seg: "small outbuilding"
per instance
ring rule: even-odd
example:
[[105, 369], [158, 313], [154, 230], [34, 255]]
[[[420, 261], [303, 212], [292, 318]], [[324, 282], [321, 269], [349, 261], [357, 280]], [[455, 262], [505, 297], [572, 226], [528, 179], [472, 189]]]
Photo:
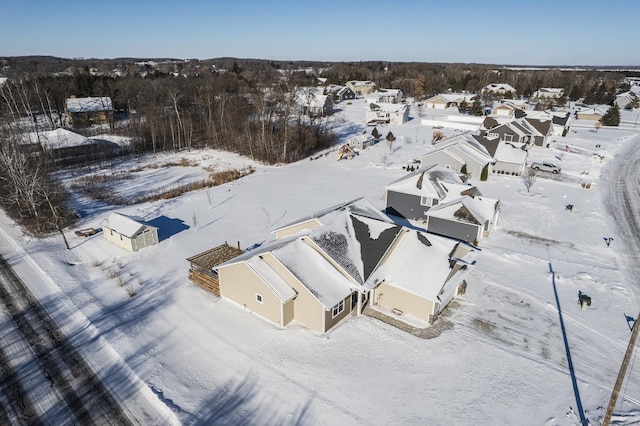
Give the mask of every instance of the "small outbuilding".
[[105, 239], [129, 251], [134, 252], [149, 246], [157, 245], [159, 241], [158, 234], [158, 228], [152, 226], [145, 222], [141, 218], [134, 216], [128, 216], [114, 212], [101, 222]]

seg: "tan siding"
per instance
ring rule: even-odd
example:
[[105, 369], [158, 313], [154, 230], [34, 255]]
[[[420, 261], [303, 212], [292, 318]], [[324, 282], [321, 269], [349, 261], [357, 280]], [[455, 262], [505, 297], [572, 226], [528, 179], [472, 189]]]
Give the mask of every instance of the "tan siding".
[[106, 240], [120, 247], [129, 251], [133, 251], [132, 240], [120, 234], [105, 227], [103, 231], [103, 234]]
[[292, 321], [294, 320], [294, 309], [295, 301], [291, 300], [284, 305], [283, 320], [283, 325], [287, 325], [288, 324]]
[[376, 297], [375, 304], [383, 306], [390, 309], [397, 309], [406, 314], [410, 314], [425, 321], [430, 321], [429, 315], [434, 311], [434, 302], [428, 300], [385, 283], [381, 283], [376, 290]]
[[282, 229], [276, 231], [276, 239], [284, 238], [294, 234], [302, 230], [309, 229], [314, 229], [320, 226], [317, 220], [313, 219], [313, 220], [303, 222], [299, 224], [289, 227]]
[[[251, 311], [276, 324], [283, 326], [281, 322], [281, 315], [282, 303], [278, 297], [250, 267], [246, 263], [242, 263], [226, 266], [218, 270], [220, 281], [220, 295], [233, 301]], [[259, 303], [256, 299], [256, 292], [262, 296], [262, 303]]]
[[337, 324], [351, 312], [351, 295], [350, 295], [344, 299], [344, 310], [334, 318], [332, 318], [332, 309], [325, 311], [325, 331], [329, 331], [332, 328]]
[[317, 298], [311, 294], [307, 288], [299, 282], [297, 278], [276, 259], [270, 253], [263, 255], [263, 260], [269, 264], [298, 294], [293, 301], [293, 313], [294, 319], [300, 322], [306, 326], [318, 332], [324, 332], [322, 324], [324, 308]]

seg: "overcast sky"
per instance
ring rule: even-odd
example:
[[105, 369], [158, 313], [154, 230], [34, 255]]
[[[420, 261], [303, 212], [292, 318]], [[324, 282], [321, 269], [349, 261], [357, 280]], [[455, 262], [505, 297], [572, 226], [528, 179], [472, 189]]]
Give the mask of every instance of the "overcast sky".
[[107, 2], [72, 0], [0, 0], [0, 56], [50, 55], [68, 58], [162, 57], [206, 59], [225, 56], [282, 60], [356, 61], [365, 60], [437, 62], [465, 62], [528, 65], [640, 65], [640, 26], [635, 23], [640, 16], [640, 0], [532, 0], [528, 1], [468, 0], [401, 0], [396, 2], [377, 0], [328, 0], [317, 2], [305, 0], [111, 0]]

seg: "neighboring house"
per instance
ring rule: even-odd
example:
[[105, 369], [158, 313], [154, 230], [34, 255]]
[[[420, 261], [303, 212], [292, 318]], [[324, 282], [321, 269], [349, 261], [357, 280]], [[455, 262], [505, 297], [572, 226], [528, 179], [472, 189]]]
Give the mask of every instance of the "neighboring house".
[[633, 104], [637, 108], [640, 101], [640, 97], [637, 92], [631, 91], [626, 91], [628, 92], [621, 93], [617, 95], [613, 103], [618, 106], [620, 109], [624, 109], [630, 106], [629, 109], [633, 108]]
[[312, 117], [322, 117], [331, 115], [333, 112], [333, 100], [331, 96], [323, 93], [325, 91], [321, 88], [306, 88], [297, 92], [297, 107], [298, 113]]
[[534, 144], [540, 146], [546, 145], [548, 137], [552, 134], [552, 121], [550, 118], [546, 120], [536, 119], [525, 117], [504, 123], [488, 129], [485, 134], [486, 138], [491, 140], [496, 138], [502, 141], [529, 144]]
[[[295, 321], [319, 333], [329, 332], [349, 315], [361, 315], [366, 305], [374, 305], [412, 315], [430, 324], [464, 284], [464, 278], [474, 264], [472, 247], [440, 237], [434, 236], [398, 225], [363, 198], [330, 208], [294, 222], [275, 231], [276, 240], [247, 252], [216, 267], [222, 297], [281, 327], [285, 327]], [[392, 298], [393, 289], [387, 293], [383, 283], [397, 290]]]
[[564, 94], [564, 88], [541, 88], [532, 94], [532, 98], [537, 99], [556, 99], [561, 98]]
[[93, 125], [108, 124], [113, 122], [113, 107], [111, 98], [107, 97], [90, 97], [80, 98], [72, 97], [66, 100], [66, 110], [68, 123], [73, 127], [78, 128], [89, 127]]
[[347, 142], [350, 147], [357, 149], [364, 149], [376, 143], [376, 139], [372, 136], [367, 134], [361, 134], [353, 137]]
[[368, 107], [365, 118], [367, 123], [381, 124], [384, 123], [392, 124], [396, 125], [403, 124], [408, 121], [409, 115], [409, 106], [406, 104], [373, 103], [372, 103]]
[[379, 90], [369, 94], [365, 95], [365, 103], [397, 103], [402, 102], [403, 98], [403, 92], [399, 89], [379, 89]]
[[459, 108], [463, 102], [466, 102], [470, 107], [477, 95], [473, 94], [465, 93], [442, 93], [434, 96], [425, 100], [425, 105], [427, 109], [444, 109], [452, 107]]
[[435, 145], [435, 150], [418, 158], [421, 167], [436, 164], [449, 168], [457, 172], [462, 172], [465, 167], [467, 173], [472, 179], [481, 179], [483, 169], [487, 168], [487, 172], [490, 174], [494, 160], [488, 152], [485, 147], [481, 145], [471, 132], [466, 132], [440, 142]]
[[527, 151], [524, 149], [526, 145], [510, 142], [506, 142], [498, 138], [488, 139], [483, 136], [474, 136], [487, 150], [488, 152], [495, 160], [492, 166], [492, 173], [521, 176], [525, 168], [527, 157]]
[[606, 114], [606, 110], [600, 107], [582, 107], [575, 111], [575, 116], [577, 120], [600, 121], [605, 114]]
[[356, 98], [356, 93], [350, 88], [345, 86], [338, 90], [335, 95], [334, 100], [339, 101], [352, 100]]
[[363, 96], [372, 93], [376, 90], [376, 84], [371, 81], [352, 80], [347, 82], [346, 85], [348, 87], [358, 96]]
[[103, 139], [91, 139], [66, 129], [59, 128], [51, 131], [32, 132], [23, 135], [23, 140], [27, 143], [40, 145], [45, 153], [58, 165], [70, 165], [112, 157], [121, 153], [127, 149], [126, 147]]
[[488, 237], [491, 230], [497, 225], [500, 205], [499, 201], [481, 196], [471, 196], [465, 195], [449, 202], [435, 206], [427, 211], [425, 226], [428, 232], [453, 238], [477, 245], [484, 238]]
[[508, 101], [503, 101], [497, 106], [493, 109], [492, 113], [498, 116], [509, 117], [515, 116], [517, 111], [524, 111], [528, 109], [528, 105], [525, 101], [517, 100], [512, 100]]
[[552, 135], [557, 136], [563, 136], [569, 127], [570, 113], [568, 112], [563, 116], [552, 115]]
[[477, 188], [465, 184], [457, 172], [439, 165], [434, 164], [419, 169], [393, 182], [385, 187], [385, 208], [387, 214], [413, 220], [424, 220], [429, 209], [451, 199], [456, 199], [465, 194], [476, 194]]
[[464, 184], [456, 173], [443, 167], [434, 165], [421, 169], [402, 178], [385, 187], [385, 201], [387, 214], [424, 222], [428, 232], [476, 244], [484, 237], [487, 237], [498, 219], [499, 204], [496, 200], [483, 197], [477, 188]]
[[158, 228], [152, 226], [145, 222], [141, 218], [134, 216], [128, 216], [114, 212], [101, 222], [105, 239], [127, 250], [134, 252], [146, 247], [158, 244]]
[[507, 93], [511, 93], [512, 95], [516, 95], [516, 89], [510, 85], [505, 83], [493, 83], [484, 87], [481, 91], [484, 93], [490, 93], [495, 95], [502, 96], [506, 95]]

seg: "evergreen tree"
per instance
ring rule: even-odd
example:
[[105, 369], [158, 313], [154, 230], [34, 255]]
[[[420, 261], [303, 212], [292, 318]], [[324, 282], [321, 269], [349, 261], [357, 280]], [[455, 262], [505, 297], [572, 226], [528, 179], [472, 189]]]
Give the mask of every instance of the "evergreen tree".
[[483, 110], [482, 105], [480, 100], [477, 96], [474, 100], [472, 105], [469, 111], [471, 115], [474, 115], [479, 116], [483, 115]]
[[374, 139], [379, 139], [380, 135], [379, 132], [375, 126], [371, 133], [372, 137], [376, 138]]
[[602, 124], [608, 126], [618, 126], [620, 122], [620, 113], [619, 109], [617, 105], [613, 105], [601, 119]]
[[483, 181], [487, 181], [488, 177], [488, 164], [486, 164], [483, 169], [482, 168], [480, 180]]

